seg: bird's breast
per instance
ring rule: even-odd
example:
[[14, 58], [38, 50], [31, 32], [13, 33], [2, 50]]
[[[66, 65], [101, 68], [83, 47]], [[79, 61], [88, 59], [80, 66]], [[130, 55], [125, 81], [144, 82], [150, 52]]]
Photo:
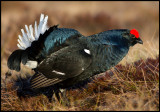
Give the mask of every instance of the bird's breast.
[[93, 57], [94, 62], [93, 64], [95, 65], [93, 65], [95, 69], [96, 73], [97, 71], [104, 72], [112, 67], [116, 65], [123, 59], [126, 54], [127, 54], [128, 50], [127, 48], [121, 48], [118, 46], [106, 46], [108, 47], [103, 46], [102, 47], [98, 47], [96, 51], [94, 56]]

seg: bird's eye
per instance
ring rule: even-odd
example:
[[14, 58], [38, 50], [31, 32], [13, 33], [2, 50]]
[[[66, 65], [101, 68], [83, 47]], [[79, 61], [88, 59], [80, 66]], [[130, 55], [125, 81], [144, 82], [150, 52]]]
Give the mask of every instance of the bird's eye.
[[135, 35], [131, 34], [130, 35], [131, 38], [135, 38]]

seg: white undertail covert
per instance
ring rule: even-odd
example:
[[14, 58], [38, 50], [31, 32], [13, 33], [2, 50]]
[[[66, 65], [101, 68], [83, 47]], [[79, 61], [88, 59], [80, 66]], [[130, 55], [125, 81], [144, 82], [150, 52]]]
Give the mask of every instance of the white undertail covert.
[[44, 34], [45, 31], [48, 30], [47, 22], [48, 20], [48, 16], [45, 16], [44, 18], [44, 14], [41, 14], [40, 19], [39, 25], [37, 27], [37, 23], [35, 20], [34, 30], [32, 26], [33, 25], [29, 25], [29, 29], [27, 25], [25, 25], [26, 33], [25, 33], [24, 29], [21, 29], [22, 35], [23, 36], [19, 35], [18, 44], [17, 43], [18, 48], [24, 50], [29, 47], [30, 47], [32, 42], [36, 40], [38, 40], [38, 39], [40, 35], [40, 34]]

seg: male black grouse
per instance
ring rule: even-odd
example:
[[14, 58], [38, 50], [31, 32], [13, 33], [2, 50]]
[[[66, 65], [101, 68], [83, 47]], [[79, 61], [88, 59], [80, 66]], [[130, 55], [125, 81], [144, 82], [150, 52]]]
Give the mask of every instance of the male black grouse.
[[138, 32], [134, 28], [133, 30], [123, 29], [116, 29], [102, 32], [94, 35], [88, 36], [84, 36], [76, 30], [67, 28], [58, 28], [58, 26], [54, 26], [49, 28], [47, 26], [48, 15], [44, 18], [44, 14], [41, 14], [39, 26], [35, 21], [35, 27], [33, 32], [32, 24], [29, 27], [25, 25], [27, 33], [26, 34], [22, 28], [22, 38], [19, 34], [18, 44], [17, 45], [20, 49], [13, 52], [9, 57], [7, 65], [8, 65], [9, 69], [13, 70], [20, 71], [20, 65], [21, 63], [31, 68], [36, 72], [33, 76], [29, 81], [30, 87], [33, 91], [38, 89], [47, 87], [55, 85], [57, 90], [61, 88], [68, 88], [85, 80], [97, 74], [104, 72], [114, 66], [118, 64], [124, 57], [128, 52], [130, 46], [134, 46], [137, 43], [143, 43], [139, 36]]

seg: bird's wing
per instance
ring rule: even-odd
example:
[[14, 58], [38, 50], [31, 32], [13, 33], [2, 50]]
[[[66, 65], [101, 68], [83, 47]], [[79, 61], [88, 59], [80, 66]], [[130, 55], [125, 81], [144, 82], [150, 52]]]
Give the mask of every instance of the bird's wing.
[[53, 85], [61, 81], [61, 80], [57, 78], [51, 79], [46, 78], [43, 74], [38, 72], [39, 73], [34, 74], [32, 78], [30, 80], [30, 85], [31, 89], [36, 89], [45, 87]]
[[68, 79], [69, 78], [74, 77], [80, 74], [87, 69], [92, 62], [92, 57], [89, 52], [89, 50], [85, 49], [85, 47], [79, 44], [76, 44], [68, 46], [62, 48], [55, 52], [51, 54], [46, 58], [38, 65], [37, 70], [38, 71], [43, 74], [32, 77], [31, 82], [32, 87], [34, 88], [38, 88], [43, 86], [44, 87], [52, 85], [64, 80]]

